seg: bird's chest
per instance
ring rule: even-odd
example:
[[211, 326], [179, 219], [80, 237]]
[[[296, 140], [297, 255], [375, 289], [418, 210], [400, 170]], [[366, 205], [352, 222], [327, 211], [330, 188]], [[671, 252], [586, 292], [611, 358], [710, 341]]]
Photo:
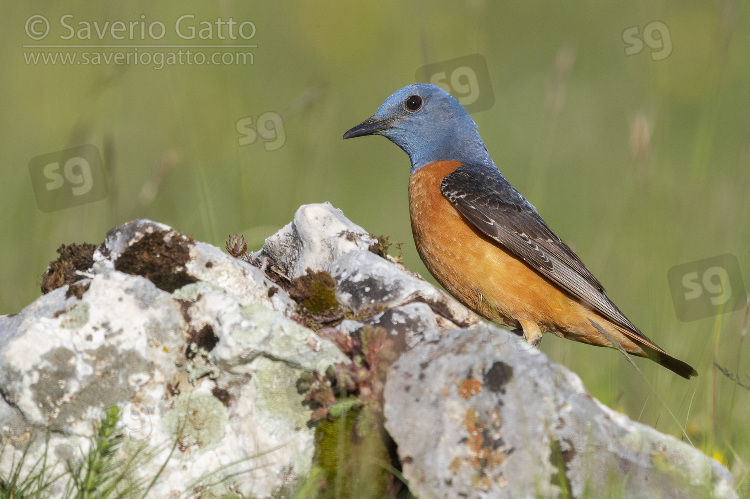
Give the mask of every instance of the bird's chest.
[[508, 276], [527, 269], [517, 260], [483, 234], [464, 218], [442, 193], [440, 187], [442, 180], [461, 164], [457, 162], [437, 162], [426, 166], [411, 175], [409, 185], [409, 200], [413, 237], [419, 254], [426, 267], [441, 284], [462, 303], [482, 315], [502, 324], [516, 326], [509, 309], [504, 304], [516, 301], [519, 291], [514, 285], [519, 280]]
[[418, 250], [424, 259], [423, 252], [431, 253], [449, 251], [455, 235], [451, 233], [461, 221], [461, 216], [455, 208], [442, 194], [440, 186], [443, 179], [462, 164], [458, 162], [439, 161], [425, 166], [410, 176], [409, 187], [409, 199], [410, 213], [413, 233]]
[[439, 187], [444, 178], [462, 164], [457, 162], [440, 161], [426, 166], [411, 175], [409, 185], [409, 200], [412, 229], [416, 247], [425, 265], [441, 284], [455, 295], [462, 295], [469, 292], [465, 277], [472, 274], [472, 265], [482, 240], [449, 201], [443, 195]]

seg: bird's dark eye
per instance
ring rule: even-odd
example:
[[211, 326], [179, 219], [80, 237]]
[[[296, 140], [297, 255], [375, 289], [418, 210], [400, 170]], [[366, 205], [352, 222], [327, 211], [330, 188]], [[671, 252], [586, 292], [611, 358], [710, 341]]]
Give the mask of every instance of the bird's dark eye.
[[418, 95], [411, 95], [406, 99], [405, 104], [406, 108], [411, 111], [416, 111], [420, 109], [422, 105], [422, 98]]

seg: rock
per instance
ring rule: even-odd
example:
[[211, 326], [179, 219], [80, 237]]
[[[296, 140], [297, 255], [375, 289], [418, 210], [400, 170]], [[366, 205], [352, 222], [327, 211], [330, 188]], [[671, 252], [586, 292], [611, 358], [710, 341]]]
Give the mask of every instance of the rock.
[[299, 208], [292, 222], [267, 239], [261, 251], [255, 254], [256, 257], [268, 259], [277, 272], [290, 279], [304, 275], [307, 268], [315, 269], [326, 269], [330, 263], [342, 255], [354, 251], [367, 251], [373, 245], [377, 243], [377, 239], [358, 226], [347, 219], [340, 210], [333, 209], [329, 203], [321, 204], [304, 205]]
[[[138, 470], [144, 477], [155, 476], [169, 454], [172, 443], [179, 437], [179, 446], [151, 493], [153, 497], [167, 497], [190, 489], [195, 493], [202, 491], [201, 477], [213, 473], [209, 480], [221, 484], [215, 492], [238, 490], [256, 497], [271, 497], [279, 488], [308, 474], [312, 458], [314, 430], [306, 425], [310, 411], [295, 387], [302, 371], [324, 371], [335, 362], [349, 361], [334, 345], [288, 318], [297, 305], [258, 269], [207, 244], [196, 242], [164, 225], [138, 219], [113, 230], [94, 254], [94, 265], [75, 284], [63, 286], [44, 295], [17, 315], [0, 317], [0, 411], [2, 436], [16, 451], [1, 454], [0, 478], [20, 456], [34, 431], [43, 436], [49, 428], [48, 454], [58, 459], [57, 473], [65, 470], [65, 460], [79, 458], [74, 450], [88, 445], [94, 423], [105, 408], [115, 404], [125, 409], [124, 430], [130, 440], [148, 442], [154, 456]], [[35, 439], [25, 462], [34, 464], [44, 451], [44, 438]], [[69, 293], [71, 286], [86, 288], [79, 298]], [[62, 488], [51, 489], [51, 497], [62, 493]], [[222, 477], [240, 476], [222, 483]]]
[[398, 453], [412, 492], [419, 497], [612, 497], [734, 497], [731, 476], [727, 469], [689, 445], [610, 410], [588, 394], [577, 376], [561, 366], [550, 362], [542, 353], [501, 329], [486, 325], [469, 330], [444, 331], [438, 341], [420, 344], [400, 357], [389, 370], [385, 391], [386, 428], [398, 446]]
[[[300, 206], [292, 222], [267, 240], [262, 250], [248, 255], [241, 243], [233, 245], [237, 258], [159, 223], [138, 219], [111, 230], [98, 248], [79, 244], [60, 248], [60, 259], [50, 266], [44, 280], [46, 294], [15, 315], [0, 316], [0, 482], [25, 453], [23, 468], [28, 473], [45, 454], [52, 477], [78, 465], [89, 448], [95, 425], [112, 405], [121, 408], [118, 455], [123, 463], [141, 453], [128, 479], [143, 485], [158, 475], [149, 497], [237, 495], [259, 497], [289, 496], [297, 487], [313, 495], [320, 492], [320, 480], [360, 487], [396, 494], [400, 485], [393, 475], [379, 471], [377, 488], [368, 488], [370, 468], [363, 467], [364, 478], [340, 477], [329, 465], [337, 456], [350, 472], [363, 456], [340, 454], [327, 435], [358, 441], [353, 450], [370, 441], [409, 481], [412, 492], [421, 497], [484, 497], [607, 493], [611, 474], [624, 476], [623, 495], [681, 496], [707, 490], [718, 497], [732, 497], [731, 477], [725, 468], [687, 445], [614, 413], [590, 397], [577, 377], [505, 331], [491, 326], [387, 255], [386, 240], [372, 236], [328, 204]], [[60, 497], [67, 483], [58, 479], [44, 493]]]
[[480, 320], [476, 315], [442, 292], [422, 279], [403, 271], [398, 273], [390, 262], [370, 252], [359, 251], [346, 254], [330, 264], [328, 268], [336, 281], [337, 298], [356, 312], [377, 309], [383, 310], [390, 309], [409, 303], [421, 302], [429, 306], [439, 327], [466, 327], [478, 324]]

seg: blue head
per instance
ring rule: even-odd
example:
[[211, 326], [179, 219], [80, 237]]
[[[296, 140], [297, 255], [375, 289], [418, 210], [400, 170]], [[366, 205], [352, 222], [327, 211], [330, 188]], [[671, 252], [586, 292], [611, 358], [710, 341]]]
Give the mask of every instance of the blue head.
[[486, 148], [478, 133], [476, 125], [464, 108], [448, 93], [439, 87], [429, 84], [418, 83], [403, 87], [388, 97], [371, 117], [348, 131], [344, 135], [344, 139], [368, 135], [383, 135], [401, 148], [410, 156], [412, 174], [422, 167], [436, 161], [459, 161], [463, 163], [493, 165]]

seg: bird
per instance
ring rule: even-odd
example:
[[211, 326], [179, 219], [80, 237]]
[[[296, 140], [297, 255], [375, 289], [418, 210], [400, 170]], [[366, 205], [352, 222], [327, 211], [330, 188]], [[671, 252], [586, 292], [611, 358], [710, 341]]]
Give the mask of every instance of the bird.
[[416, 82], [397, 90], [382, 103], [371, 117], [346, 132], [343, 139], [373, 135], [384, 136], [408, 154], [411, 164], [408, 191], [411, 226], [416, 248], [426, 267], [440, 284], [460, 302], [487, 320], [515, 330], [531, 345], [539, 347], [543, 332], [592, 345], [612, 348], [652, 360], [686, 379], [699, 373], [690, 365], [668, 354], [635, 326], [606, 295], [604, 287], [571, 248], [554, 233], [529, 201], [507, 181], [491, 158], [474, 121], [460, 103], [440, 86]]

